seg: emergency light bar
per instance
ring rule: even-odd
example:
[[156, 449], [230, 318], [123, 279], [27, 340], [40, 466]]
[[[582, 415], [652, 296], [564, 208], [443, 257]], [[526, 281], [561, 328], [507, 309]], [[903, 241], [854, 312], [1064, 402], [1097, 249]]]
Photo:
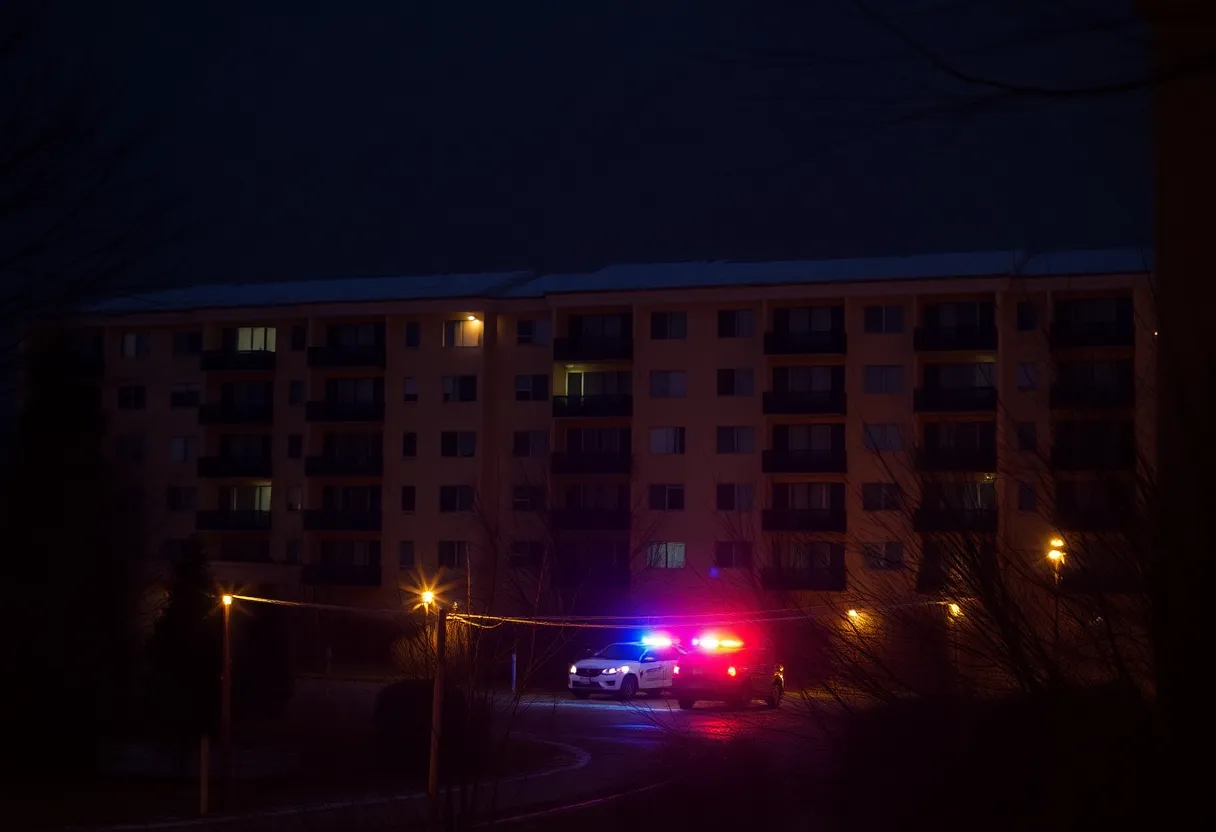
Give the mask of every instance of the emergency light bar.
[[707, 650], [713, 650], [721, 648], [738, 648], [743, 646], [743, 641], [736, 639], [720, 639], [714, 636], [703, 636], [692, 640], [692, 644]]
[[642, 637], [641, 641], [643, 645], [649, 646], [668, 647], [672, 646], [673, 642], [671, 638], [667, 636], [649, 634]]

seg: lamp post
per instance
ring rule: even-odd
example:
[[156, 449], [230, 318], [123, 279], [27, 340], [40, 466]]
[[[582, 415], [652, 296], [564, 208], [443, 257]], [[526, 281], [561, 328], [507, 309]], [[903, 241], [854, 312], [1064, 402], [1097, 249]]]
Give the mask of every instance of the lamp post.
[[231, 656], [230, 623], [233, 595], [225, 594], [221, 597], [223, 617], [222, 650], [220, 730], [221, 748], [221, 774], [226, 785], [230, 762], [231, 740]]
[[1054, 580], [1053, 645], [1053, 654], [1058, 655], [1060, 600], [1060, 585], [1062, 564], [1065, 558], [1064, 545], [1064, 540], [1058, 537], [1053, 537], [1050, 541], [1050, 547], [1047, 556], [1053, 567]]
[[433, 693], [427, 793], [431, 828], [436, 830], [440, 828], [439, 778], [439, 760], [442, 731], [444, 688], [444, 671], [446, 648], [446, 631], [447, 609], [440, 603], [436, 603], [434, 592], [427, 590], [420, 595], [423, 605], [428, 609], [433, 602], [437, 604], [436, 659]]

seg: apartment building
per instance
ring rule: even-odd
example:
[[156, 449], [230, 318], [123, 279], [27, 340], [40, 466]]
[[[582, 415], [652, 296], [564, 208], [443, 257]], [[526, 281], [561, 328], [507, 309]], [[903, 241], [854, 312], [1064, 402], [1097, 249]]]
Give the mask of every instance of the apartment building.
[[581, 275], [490, 274], [176, 290], [104, 305], [79, 320], [99, 344], [114, 458], [138, 481], [150, 563], [164, 563], [190, 534], [202, 536], [221, 582], [272, 596], [395, 608], [424, 580], [475, 606], [522, 610], [542, 590], [592, 610], [647, 614], [751, 608], [825, 596], [843, 603], [873, 581], [900, 581], [908, 593], [933, 590], [935, 540], [944, 533], [976, 532], [1033, 560], [1056, 534], [1086, 535], [1119, 529], [1136, 467], [1152, 463], [1154, 320], [1148, 264], [1142, 252], [1108, 251], [1026, 256], [1014, 252], [807, 263], [697, 263], [621, 266]]

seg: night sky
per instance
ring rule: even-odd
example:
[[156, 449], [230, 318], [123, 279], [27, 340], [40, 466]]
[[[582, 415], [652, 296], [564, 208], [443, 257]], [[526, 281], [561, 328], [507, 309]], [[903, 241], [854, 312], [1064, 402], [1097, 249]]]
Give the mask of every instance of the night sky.
[[[122, 3], [74, 2], [53, 25], [75, 67], [104, 78], [123, 118], [144, 111], [162, 125], [146, 156], [162, 186], [182, 199], [181, 225], [193, 231], [145, 268], [159, 283], [232, 282], [486, 270], [520, 267], [567, 271], [644, 260], [820, 258], [1003, 248], [1050, 249], [1149, 245], [1151, 168], [1148, 93], [1051, 101], [994, 97], [992, 89], [959, 83], [936, 69], [846, 0], [674, 0], [539, 3], [480, 0], [230, 1], [128, 0]], [[1093, 0], [874, 0], [873, 6], [965, 70], [1028, 84], [1081, 85], [1120, 80], [1147, 72], [1137, 31], [1096, 25], [1092, 10], [1120, 5]]]

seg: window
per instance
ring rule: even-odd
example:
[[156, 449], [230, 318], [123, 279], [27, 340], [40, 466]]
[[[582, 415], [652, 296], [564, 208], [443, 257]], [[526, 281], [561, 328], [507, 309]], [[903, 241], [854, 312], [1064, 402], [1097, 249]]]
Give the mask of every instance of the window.
[[969, 390], [977, 388], [990, 388], [995, 387], [994, 373], [997, 366], [992, 362], [974, 362], [970, 363], [955, 363], [927, 364], [924, 368], [925, 387], [954, 390], [958, 389]]
[[1037, 505], [1037, 495], [1035, 485], [1031, 483], [1018, 482], [1018, 512], [1032, 512], [1036, 511]]
[[285, 540], [284, 560], [288, 564], [299, 564], [301, 560], [302, 547], [302, 543], [299, 538]]
[[565, 434], [565, 450], [570, 453], [628, 455], [632, 449], [632, 434], [629, 428], [608, 427], [610, 428], [569, 428]]
[[411, 569], [415, 568], [415, 543], [411, 540], [399, 541], [398, 548], [398, 569]]
[[510, 562], [512, 567], [519, 568], [537, 567], [542, 563], [544, 554], [544, 545], [542, 541], [536, 540], [516, 540], [511, 542], [510, 553]]
[[825, 511], [845, 508], [844, 483], [802, 482], [800, 483], [774, 483], [772, 487], [772, 508], [784, 510], [814, 510]]
[[660, 454], [685, 454], [685, 427], [665, 427], [663, 428], [651, 428], [649, 434], [649, 445], [651, 453]]
[[417, 455], [417, 432], [403, 432], [402, 453], [403, 458], [415, 458]]
[[864, 392], [871, 394], [901, 394], [904, 390], [904, 367], [900, 365], [866, 365], [864, 369]]
[[303, 404], [305, 399], [305, 382], [302, 380], [289, 380], [288, 403], [293, 406], [298, 406]]
[[170, 460], [173, 462], [188, 462], [195, 459], [197, 455], [197, 437], [192, 436], [171, 437], [170, 444]]
[[754, 395], [754, 371], [750, 368], [735, 368], [733, 369], [718, 369], [717, 374], [717, 395], [729, 397], [749, 397]]
[[197, 502], [197, 489], [193, 487], [176, 486], [166, 489], [166, 503], [168, 511], [177, 512], [195, 511]]
[[326, 381], [326, 400], [330, 402], [364, 404], [383, 403], [384, 380], [381, 376], [372, 378], [331, 378]]
[[199, 385], [194, 383], [179, 383], [172, 386], [170, 392], [170, 407], [175, 408], [190, 408], [197, 407], [201, 400], [201, 389]]
[[1016, 427], [1019, 451], [1028, 452], [1036, 452], [1038, 447], [1037, 442], [1037, 425], [1033, 422], [1019, 422]]
[[755, 311], [751, 309], [736, 309], [732, 310], [718, 310], [718, 338], [746, 338], [753, 337], [755, 333]]
[[420, 323], [416, 321], [405, 322], [404, 335], [405, 347], [408, 349], [415, 349], [420, 347], [421, 340], [420, 333]]
[[865, 424], [863, 428], [864, 443], [867, 449], [873, 451], [898, 451], [903, 449], [903, 439], [899, 426], [894, 424]]
[[146, 388], [142, 386], [127, 385], [129, 386], [119, 386], [117, 393], [118, 401], [118, 408], [121, 410], [144, 410], [146, 403]]
[[121, 350], [122, 356], [127, 358], [146, 357], [150, 355], [150, 337], [148, 333], [129, 333], [123, 333], [121, 341]]
[[625, 395], [632, 393], [632, 374], [628, 371], [606, 371], [584, 372], [571, 371], [566, 374], [566, 394], [570, 396]]
[[291, 486], [286, 489], [285, 496], [285, 507], [288, 512], [299, 512], [302, 508], [302, 489], [298, 486]]
[[895, 483], [862, 483], [862, 506], [864, 511], [884, 511], [900, 509], [902, 493], [900, 486]]
[[291, 340], [291, 349], [294, 351], [302, 351], [306, 349], [307, 345], [307, 331], [306, 327], [297, 325], [292, 327], [290, 336]]
[[718, 454], [747, 453], [755, 452], [755, 427], [745, 426], [737, 427], [729, 426], [727, 427], [718, 427], [716, 433], [716, 449]]
[[372, 512], [379, 514], [382, 509], [382, 489], [378, 486], [324, 486], [321, 492], [322, 506], [327, 511], [367, 513]]
[[418, 402], [419, 388], [417, 379], [413, 378], [405, 378], [403, 384], [403, 400], [407, 403]]
[[650, 395], [654, 398], [683, 398], [686, 394], [686, 374], [682, 371], [659, 370], [650, 372]]
[[173, 333], [172, 340], [172, 352], [175, 357], [184, 357], [197, 356], [202, 352], [203, 338], [201, 331], [178, 331]]
[[795, 541], [790, 546], [786, 554], [786, 566], [792, 570], [806, 572], [830, 572], [835, 565], [843, 561], [843, 545], [819, 541]]
[[477, 398], [477, 375], [462, 375], [460, 376], [444, 376], [443, 381], [443, 402], [474, 402]]
[[825, 456], [837, 452], [844, 452], [844, 424], [795, 424], [793, 425], [775, 425], [772, 430], [772, 446], [775, 451], [813, 452]]
[[1017, 331], [1023, 332], [1036, 330], [1037, 326], [1037, 311], [1035, 305], [1029, 301], [1018, 301], [1016, 308], [1016, 325]]
[[686, 338], [687, 332], [686, 313], [682, 311], [668, 311], [666, 312], [653, 312], [650, 319], [651, 327], [651, 338], [655, 340], [670, 340]]
[[683, 568], [685, 564], [685, 544], [677, 542], [655, 542], [647, 545], [646, 552], [646, 568]]
[[546, 498], [545, 487], [527, 486], [513, 486], [512, 497], [512, 511], [540, 511], [545, 508]]
[[444, 323], [444, 331], [443, 343], [446, 348], [471, 348], [481, 346], [481, 341], [483, 326], [481, 321], [475, 319], [471, 320], [451, 320]]
[[298, 459], [302, 457], [303, 453], [303, 439], [302, 435], [292, 434], [287, 436], [287, 457], [294, 459]]
[[843, 326], [843, 306], [816, 306], [814, 307], [802, 307], [780, 308], [774, 311], [775, 330], [794, 333], [829, 332], [840, 330]]
[[732, 541], [717, 541], [715, 545], [715, 568], [745, 568], [750, 565], [752, 557], [752, 546], [750, 542]]
[[469, 543], [465, 541], [439, 541], [438, 546], [438, 563], [441, 568], [458, 569], [466, 568], [468, 561]]
[[1037, 364], [1031, 363], [1020, 363], [1017, 367], [1017, 389], [1025, 391], [1034, 390], [1037, 386]]
[[474, 504], [474, 490], [472, 486], [464, 485], [446, 485], [440, 487], [439, 511], [447, 513], [472, 511]]
[[844, 391], [844, 366], [803, 366], [801, 367], [778, 367], [773, 369], [773, 389], [778, 392], [813, 393], [828, 394], [834, 391]]
[[272, 327], [240, 327], [235, 330], [235, 350], [239, 352], [267, 351], [274, 352], [276, 345], [276, 329]]
[[140, 435], [130, 434], [119, 436], [116, 441], [116, 453], [119, 459], [128, 462], [137, 462], [142, 461], [144, 454], [143, 437]]
[[628, 484], [604, 483], [577, 483], [567, 486], [565, 493], [566, 509], [577, 510], [618, 510], [627, 509], [631, 503]]
[[904, 567], [904, 550], [903, 543], [898, 541], [890, 541], [877, 543], [862, 543], [862, 551], [867, 567], [871, 569], [898, 569]]
[[680, 484], [655, 484], [648, 487], [648, 503], [649, 509], [659, 511], [683, 511], [685, 506], [685, 499], [684, 486]]
[[270, 485], [254, 486], [223, 487], [219, 489], [218, 502], [218, 508], [222, 511], [246, 511], [269, 512], [271, 508], [271, 502], [272, 490]]
[[550, 343], [551, 321], [547, 318], [539, 318], [535, 319], [518, 319], [516, 325], [516, 343], [520, 345], [529, 345], [542, 346]]
[[754, 504], [754, 486], [750, 484], [741, 484], [723, 483], [716, 486], [716, 508], [720, 511], [752, 511]]
[[473, 457], [476, 452], [476, 431], [442, 431], [440, 439], [440, 456], [445, 457]]
[[534, 374], [532, 375], [516, 375], [515, 380], [515, 400], [523, 402], [543, 402], [549, 400], [549, 376], [542, 374]]
[[378, 569], [380, 565], [380, 540], [343, 539], [322, 540], [320, 554], [322, 563], [346, 566], [367, 567]]
[[904, 332], [904, 307], [900, 305], [871, 305], [864, 308], [864, 331], [869, 334], [895, 334]]
[[414, 512], [416, 509], [416, 487], [412, 485], [405, 485], [401, 487], [401, 501], [400, 499], [401, 510], [405, 512]]
[[335, 324], [327, 327], [327, 345], [333, 347], [371, 347], [383, 344], [383, 323], [361, 323]]
[[514, 431], [512, 445], [512, 456], [518, 458], [541, 457], [547, 454], [549, 443], [547, 431]]

